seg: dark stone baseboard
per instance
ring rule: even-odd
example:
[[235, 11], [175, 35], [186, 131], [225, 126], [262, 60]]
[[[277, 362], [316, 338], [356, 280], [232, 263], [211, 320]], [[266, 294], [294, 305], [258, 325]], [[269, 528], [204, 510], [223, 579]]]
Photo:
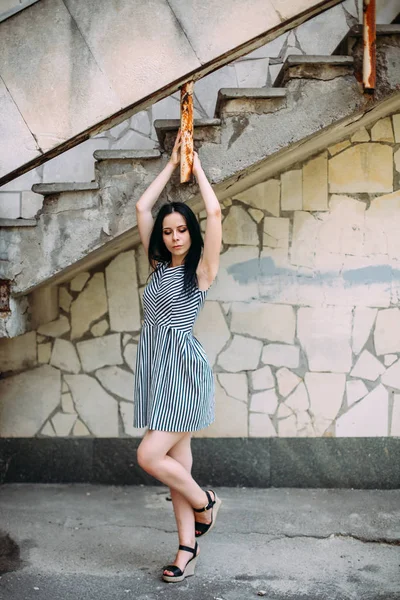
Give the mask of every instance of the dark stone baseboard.
[[[193, 475], [202, 486], [214, 485], [218, 486], [326, 488], [389, 489], [400, 488], [400, 438], [195, 438], [192, 442], [194, 460]], [[147, 474], [137, 465], [136, 451], [141, 439], [99, 438], [95, 439], [47, 438], [0, 438], [0, 483], [87, 483], [123, 485], [158, 485], [157, 481]]]

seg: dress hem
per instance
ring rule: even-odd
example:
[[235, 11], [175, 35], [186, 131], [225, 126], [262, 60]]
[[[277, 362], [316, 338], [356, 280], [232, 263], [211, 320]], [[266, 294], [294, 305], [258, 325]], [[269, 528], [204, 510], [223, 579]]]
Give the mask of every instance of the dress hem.
[[148, 424], [140, 425], [134, 423], [133, 427], [138, 428], [147, 428], [152, 431], [175, 432], [173, 433], [184, 432], [194, 432], [199, 431], [208, 427], [215, 421], [215, 418], [208, 423], [208, 424], [200, 426], [194, 429], [165, 429], [156, 427], [152, 428]]

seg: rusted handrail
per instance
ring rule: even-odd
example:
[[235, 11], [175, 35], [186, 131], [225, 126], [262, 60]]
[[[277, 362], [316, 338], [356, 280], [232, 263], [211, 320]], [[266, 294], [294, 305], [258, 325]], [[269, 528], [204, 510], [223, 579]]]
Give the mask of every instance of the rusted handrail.
[[363, 80], [364, 90], [373, 91], [376, 85], [376, 0], [363, 0], [363, 41], [364, 45], [363, 62]]
[[193, 89], [194, 85], [193, 80], [184, 84], [181, 89], [181, 158], [180, 171], [181, 183], [188, 182], [192, 179], [193, 157]]

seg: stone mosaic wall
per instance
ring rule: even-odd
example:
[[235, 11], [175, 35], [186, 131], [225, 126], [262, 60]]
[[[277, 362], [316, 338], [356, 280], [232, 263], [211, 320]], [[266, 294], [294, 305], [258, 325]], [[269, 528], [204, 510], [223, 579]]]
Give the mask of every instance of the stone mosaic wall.
[[[216, 394], [216, 422], [198, 435], [203, 437], [400, 436], [400, 177], [400, 113], [377, 121], [369, 130], [363, 129], [306, 162], [223, 202], [223, 240], [220, 269], [195, 326], [195, 334], [204, 347], [215, 372]], [[59, 288], [60, 318], [18, 338], [0, 340], [0, 436], [94, 436], [98, 437], [137, 436], [143, 432], [132, 427], [134, 372], [138, 336], [142, 320], [141, 296], [149, 270], [141, 245], [112, 259], [108, 264], [89, 273], [85, 271]], [[198, 214], [203, 231], [205, 223], [205, 211]]]

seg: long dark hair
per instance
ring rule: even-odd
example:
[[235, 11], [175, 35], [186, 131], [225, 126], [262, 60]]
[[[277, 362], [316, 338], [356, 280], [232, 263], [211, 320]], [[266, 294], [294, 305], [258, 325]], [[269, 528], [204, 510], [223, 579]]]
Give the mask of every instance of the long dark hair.
[[148, 258], [151, 266], [153, 261], [166, 264], [170, 264], [172, 257], [171, 252], [166, 248], [163, 238], [163, 221], [165, 217], [175, 211], [180, 213], [185, 219], [191, 240], [191, 244], [184, 261], [184, 290], [188, 293], [198, 284], [196, 271], [201, 255], [204, 244], [201, 233], [200, 226], [194, 213], [184, 202], [168, 202], [161, 207], [156, 217], [149, 241]]

